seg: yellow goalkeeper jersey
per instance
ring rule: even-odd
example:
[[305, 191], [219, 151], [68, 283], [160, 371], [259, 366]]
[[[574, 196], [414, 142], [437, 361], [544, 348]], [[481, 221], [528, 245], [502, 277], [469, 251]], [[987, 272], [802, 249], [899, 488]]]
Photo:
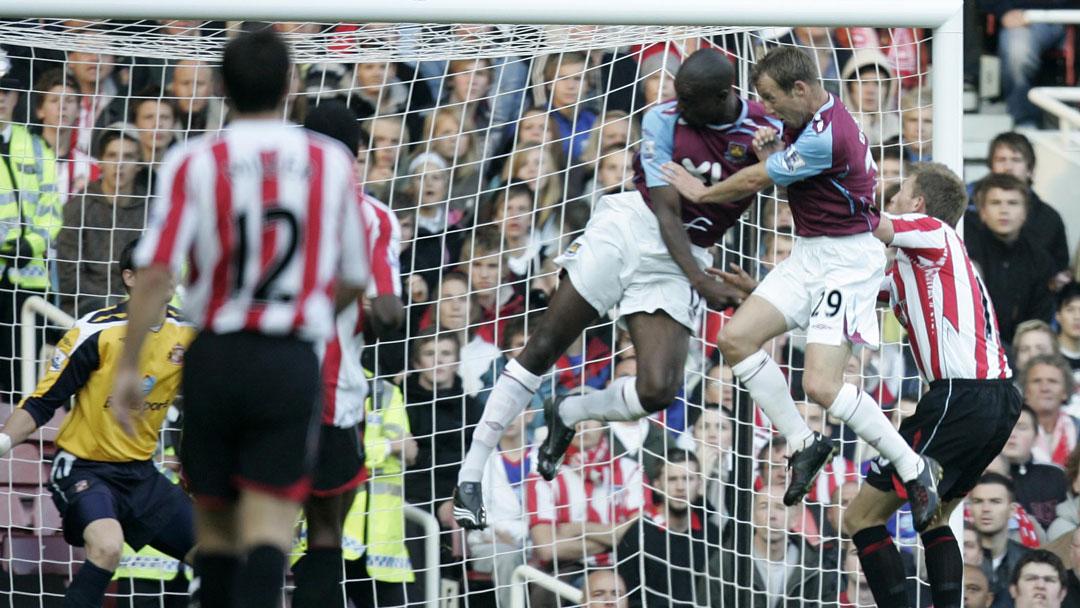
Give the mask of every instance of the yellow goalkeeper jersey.
[[134, 436], [127, 435], [114, 418], [110, 403], [116, 366], [123, 348], [128, 317], [125, 303], [95, 311], [83, 317], [63, 337], [34, 393], [19, 404], [41, 426], [52, 418], [57, 408], [62, 407], [75, 397], [73, 409], [62, 423], [56, 441], [58, 447], [81, 459], [106, 462], [148, 461], [154, 453], [163, 421], [180, 388], [183, 357], [196, 332], [193, 325], [181, 319], [178, 310], [170, 306], [163, 324], [147, 336], [139, 366], [143, 376], [144, 401], [142, 414], [133, 422]]

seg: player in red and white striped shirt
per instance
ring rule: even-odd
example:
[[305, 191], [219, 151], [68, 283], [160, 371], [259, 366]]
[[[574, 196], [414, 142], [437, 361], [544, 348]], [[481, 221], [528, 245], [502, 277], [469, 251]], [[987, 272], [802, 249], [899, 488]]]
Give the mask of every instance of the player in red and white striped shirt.
[[[939, 461], [943, 472], [937, 487], [944, 504], [921, 535], [934, 606], [961, 606], [962, 597], [962, 561], [960, 549], [948, 525], [949, 516], [1007, 442], [1020, 411], [1021, 397], [1014, 386], [992, 306], [986, 290], [954, 227], [964, 213], [967, 198], [964, 184], [942, 164], [920, 164], [886, 208], [894, 216], [883, 216], [875, 236], [896, 249], [896, 261], [887, 276], [888, 292], [898, 318], [904, 323], [920, 370], [931, 388], [920, 400], [915, 413], [900, 424], [900, 435], [919, 453]], [[907, 498], [891, 464], [880, 458], [873, 460], [866, 481], [844, 514], [844, 531], [852, 537], [878, 607], [908, 606], [903, 562], [884, 524]]]
[[281, 121], [292, 67], [287, 46], [279, 36], [268, 30], [240, 35], [226, 45], [220, 74], [234, 115], [230, 126], [219, 134], [193, 139], [167, 158], [159, 178], [154, 211], [135, 257], [145, 276], [132, 288], [127, 341], [118, 369], [112, 404], [120, 421], [139, 414], [143, 381], [137, 371], [140, 350], [156, 311], [171, 293], [171, 276], [187, 264], [186, 312], [201, 330], [187, 353], [184, 371], [185, 419], [181, 459], [190, 490], [195, 495], [201, 606], [264, 607], [277, 605], [285, 562], [299, 508], [310, 490], [321, 386], [315, 345], [331, 337], [336, 310], [357, 299], [370, 275], [366, 236], [350, 153], [340, 143]]
[[[304, 507], [307, 524], [307, 552], [293, 567], [296, 586], [292, 605], [299, 608], [345, 605], [342, 592], [342, 538], [344, 521], [356, 495], [356, 488], [366, 480], [361, 427], [369, 385], [361, 361], [366, 326], [378, 331], [395, 329], [404, 318], [399, 261], [400, 228], [393, 212], [380, 201], [361, 192], [362, 214], [368, 233], [371, 279], [364, 298], [355, 300], [338, 315], [334, 336], [319, 347], [322, 366], [323, 408], [319, 446], [311, 495]], [[354, 113], [340, 101], [324, 102], [309, 111], [304, 127], [338, 140], [355, 156], [359, 148], [360, 128]]]

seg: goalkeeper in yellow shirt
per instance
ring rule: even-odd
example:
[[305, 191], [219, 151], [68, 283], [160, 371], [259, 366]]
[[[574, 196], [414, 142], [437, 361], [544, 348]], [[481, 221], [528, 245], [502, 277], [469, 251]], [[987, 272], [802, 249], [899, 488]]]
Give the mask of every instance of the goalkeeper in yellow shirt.
[[[22, 442], [74, 396], [74, 406], [63, 422], [56, 439], [57, 449], [48, 486], [61, 516], [65, 541], [74, 546], [85, 546], [87, 558], [66, 591], [64, 607], [100, 607], [126, 541], [136, 551], [147, 544], [176, 559], [185, 560], [195, 545], [191, 502], [181, 488], [173, 484], [155, 468], [152, 460], [165, 416], [180, 387], [184, 354], [195, 334], [194, 327], [181, 319], [178, 311], [163, 300], [159, 325], [148, 339], [141, 356], [144, 402], [138, 411], [117, 411], [110, 403], [115, 366], [122, 350], [127, 323], [126, 302], [86, 314], [62, 338], [45, 374], [32, 395], [22, 401], [0, 430], [0, 456]], [[140, 279], [131, 262], [135, 242], [122, 251], [120, 262], [125, 289], [129, 289]]]

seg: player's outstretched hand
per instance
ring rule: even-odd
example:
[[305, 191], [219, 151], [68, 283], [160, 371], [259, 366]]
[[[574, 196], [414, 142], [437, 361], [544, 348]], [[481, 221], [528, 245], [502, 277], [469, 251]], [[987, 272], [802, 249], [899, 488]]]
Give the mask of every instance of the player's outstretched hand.
[[694, 288], [705, 300], [709, 308], [713, 310], [722, 310], [730, 306], [741, 304], [748, 294], [730, 285], [714, 279], [715, 274], [707, 268], [708, 275], [703, 279], [696, 282]]
[[140, 375], [138, 369], [127, 369], [120, 366], [115, 376], [113, 392], [111, 399], [111, 409], [116, 420], [127, 435], [134, 436], [133, 420], [140, 407], [143, 398]]
[[755, 132], [753, 140], [753, 148], [758, 159], [763, 161], [775, 152], [782, 151], [785, 147], [776, 130], [770, 127], [761, 127]]
[[700, 203], [706, 192], [707, 188], [701, 180], [690, 173], [682, 166], [673, 162], [667, 162], [662, 165], [661, 169], [663, 178], [671, 185], [677, 189], [681, 196], [694, 203]]
[[731, 270], [730, 272], [715, 268], [707, 268], [706, 272], [720, 279], [724, 284], [728, 285], [739, 292], [743, 301], [748, 297], [758, 285], [758, 281], [753, 278], [744, 270], [736, 264], [732, 263], [729, 266]]

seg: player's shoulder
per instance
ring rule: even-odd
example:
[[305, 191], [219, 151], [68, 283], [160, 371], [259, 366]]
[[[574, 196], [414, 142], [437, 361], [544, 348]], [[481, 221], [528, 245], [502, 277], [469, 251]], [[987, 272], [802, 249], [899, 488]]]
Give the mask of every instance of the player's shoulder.
[[71, 329], [65, 335], [58, 347], [70, 353], [88, 343], [99, 343], [103, 335], [108, 335], [113, 328], [120, 328], [117, 336], [118, 340], [128, 320], [126, 301], [118, 304], [97, 309], [86, 314], [79, 318]]
[[946, 230], [955, 233], [955, 229], [943, 221], [930, 215], [921, 213], [906, 213], [904, 214], [890, 216], [894, 224], [899, 220], [903, 225], [909, 227], [914, 230], [925, 231]]
[[78, 324], [90, 327], [101, 328], [116, 323], [124, 323], [128, 320], [127, 304], [126, 300], [117, 304], [101, 308], [88, 313], [79, 319]]
[[172, 305], [168, 305], [166, 311], [166, 323], [183, 328], [190, 328], [193, 332], [197, 326], [186, 318], [178, 307]]
[[674, 127], [677, 123], [681, 115], [676, 100], [671, 100], [657, 104], [646, 112], [642, 124], [643, 128], [655, 128], [661, 126], [667, 126]]

